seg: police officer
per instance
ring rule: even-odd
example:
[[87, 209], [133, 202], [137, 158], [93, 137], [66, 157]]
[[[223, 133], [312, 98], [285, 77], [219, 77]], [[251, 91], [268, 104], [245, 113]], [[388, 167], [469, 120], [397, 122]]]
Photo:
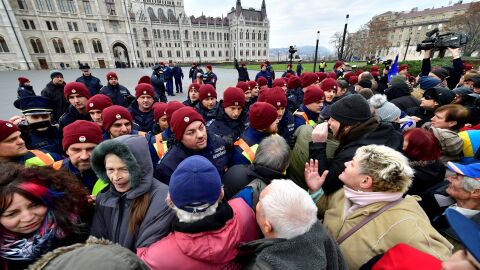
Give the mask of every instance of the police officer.
[[159, 62], [161, 63], [157, 64], [152, 67], [153, 71], [150, 79], [151, 83], [154, 88], [155, 95], [157, 99], [162, 102], [167, 102], [165, 83], [165, 78], [164, 71], [165, 67], [163, 62]]
[[184, 75], [182, 69], [178, 64], [177, 62], [174, 62], [173, 73], [173, 75], [175, 82], [176, 93], [183, 93], [182, 82]]
[[[164, 71], [164, 77], [166, 84], [166, 90], [168, 95], [171, 96], [175, 96], [175, 94], [173, 92], [173, 85], [174, 75], [173, 68], [168, 65], [170, 64], [165, 64]], [[171, 65], [171, 62], [170, 63]]]
[[100, 94], [104, 94], [110, 97], [113, 103], [113, 104], [122, 106], [126, 108], [132, 103], [135, 98], [131, 95], [130, 91], [124, 86], [120, 85], [118, 82], [118, 75], [114, 72], [108, 72], [106, 76], [108, 84], [100, 90]]
[[282, 88], [278, 87], [273, 87], [272, 89], [268, 90], [265, 97], [265, 101], [273, 106], [277, 109], [278, 119], [279, 120], [278, 127], [278, 134], [284, 138], [287, 142], [291, 138], [295, 130], [295, 126], [294, 119], [293, 115], [286, 109], [287, 104], [287, 100], [285, 92]]
[[139, 131], [147, 132], [151, 131], [154, 125], [154, 115], [153, 111], [154, 97], [154, 92], [153, 88], [150, 84], [142, 83], [135, 86], [135, 94], [136, 100], [130, 105], [128, 109], [132, 115], [134, 123], [139, 127]]
[[102, 87], [100, 80], [100, 79], [92, 75], [91, 72], [90, 68], [88, 64], [87, 64], [79, 66], [81, 71], [82, 71], [82, 76], [78, 77], [75, 82], [79, 82], [82, 83], [86, 86], [90, 93], [90, 96], [93, 96], [99, 93], [99, 92]]
[[249, 117], [250, 125], [242, 134], [238, 140], [234, 143], [235, 147], [232, 156], [232, 165], [243, 164], [251, 164], [255, 156], [255, 153], [261, 140], [269, 135], [277, 133], [278, 129], [278, 116], [277, 109], [269, 103], [263, 102], [257, 102], [250, 107]]
[[66, 169], [78, 178], [88, 190], [94, 197], [108, 186], [108, 182], [98, 178], [91, 168], [90, 161], [91, 153], [96, 146], [102, 142], [102, 131], [98, 125], [92, 122], [81, 120], [77, 120], [64, 128], [62, 144], [65, 151], [69, 158], [57, 161], [53, 164], [53, 168], [57, 170], [62, 169]]
[[171, 128], [175, 136], [176, 142], [173, 146], [163, 157], [160, 161], [155, 170], [155, 178], [167, 184], [170, 182], [170, 178], [173, 172], [177, 167], [179, 163], [188, 157], [194, 155], [200, 155], [211, 161], [218, 171], [222, 176], [229, 162], [225, 141], [218, 136], [207, 131], [204, 120], [200, 114], [190, 107], [184, 107], [177, 110], [173, 115], [171, 121]]
[[103, 127], [103, 121], [101, 117], [103, 110], [113, 105], [112, 101], [111, 100], [108, 96], [102, 94], [98, 94], [96, 95], [91, 97], [87, 102], [87, 109], [93, 122], [97, 123], [102, 129]]
[[222, 101], [220, 101], [219, 108], [216, 116], [206, 124], [208, 131], [223, 138], [229, 147], [231, 147], [245, 129], [244, 119], [245, 115], [243, 108], [245, 105], [245, 97], [243, 92], [240, 88], [230, 87], [224, 91], [224, 97]]
[[196, 106], [195, 108], [202, 116], [206, 122], [214, 118], [217, 113], [218, 108], [217, 95], [215, 88], [212, 85], [208, 84], [204, 84], [200, 86], [199, 93], [199, 102]]
[[304, 96], [304, 101], [302, 105], [296, 110], [294, 114], [295, 128], [296, 129], [302, 125], [306, 124], [315, 127], [319, 118], [323, 106], [324, 98], [324, 94], [323, 90], [319, 87], [315, 85], [310, 85], [306, 90]]
[[50, 166], [56, 161], [62, 158], [56, 154], [34, 149], [28, 150], [24, 141], [21, 137], [21, 133], [18, 127], [11, 122], [0, 120], [0, 162], [14, 162], [22, 164], [26, 166]]
[[60, 127], [60, 131], [62, 131], [64, 127], [73, 122], [77, 120], [83, 120], [92, 121], [87, 109], [87, 102], [90, 97], [90, 92], [83, 83], [77, 82], [70, 82], [65, 85], [64, 92], [64, 97], [70, 104], [67, 111], [59, 120]]
[[61, 137], [59, 129], [55, 126], [52, 125], [51, 121], [52, 105], [49, 99], [41, 96], [28, 96], [17, 100], [14, 102], [14, 106], [22, 111], [25, 119], [17, 124], [22, 132], [22, 138], [25, 142], [28, 149], [35, 149], [42, 150], [60, 155], [64, 154], [61, 147]]

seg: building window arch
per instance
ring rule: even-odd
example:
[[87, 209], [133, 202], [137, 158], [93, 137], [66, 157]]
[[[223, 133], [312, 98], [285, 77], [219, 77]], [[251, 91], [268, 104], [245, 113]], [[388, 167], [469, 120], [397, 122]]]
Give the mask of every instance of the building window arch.
[[143, 34], [144, 38], [148, 38], [148, 32], [147, 28], [143, 28]]
[[246, 32], [246, 40], [249, 40], [250, 38], [250, 34], [248, 29]]
[[188, 30], [185, 30], [184, 33], [185, 39], [189, 39], [189, 34]]
[[65, 51], [63, 43], [61, 39], [59, 38], [55, 38], [51, 40], [53, 41], [52, 42], [55, 52], [56, 53], [65, 53]]
[[243, 30], [240, 31], [239, 39], [243, 39]]
[[255, 40], [256, 39], [256, 35], [254, 29], [252, 32], [252, 40]]
[[35, 54], [36, 53], [44, 53], [44, 49], [40, 39], [38, 38], [32, 38], [31, 40], [30, 38], [30, 43]]
[[261, 40], [261, 31], [259, 31], [258, 34], [257, 39], [260, 40]]
[[9, 49], [7, 45], [6, 41], [3, 36], [0, 36], [0, 52], [9, 52]]
[[97, 39], [93, 39], [92, 41], [92, 45], [95, 53], [103, 53], [103, 49], [101, 43], [101, 41]]
[[264, 39], [266, 42], [267, 38], [267, 31], [264, 31]]
[[73, 39], [73, 43], [75, 51], [75, 53], [85, 53], [85, 52], [82, 40], [78, 39]]

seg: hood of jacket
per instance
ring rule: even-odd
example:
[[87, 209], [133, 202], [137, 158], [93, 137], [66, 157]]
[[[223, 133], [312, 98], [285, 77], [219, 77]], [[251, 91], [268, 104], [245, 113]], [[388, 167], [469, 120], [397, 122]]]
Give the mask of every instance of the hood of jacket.
[[387, 88], [385, 91], [385, 95], [387, 96], [388, 100], [389, 101], [390, 101], [396, 98], [404, 96], [409, 96], [411, 92], [409, 86], [403, 81], [400, 81], [393, 83], [391, 87]]
[[[126, 163], [129, 173], [130, 182], [132, 188], [127, 192], [126, 199], [133, 199], [143, 194], [149, 190], [153, 181], [153, 167], [149, 152], [148, 144], [144, 137], [136, 135], [126, 135], [105, 141], [97, 146], [92, 153], [91, 160], [92, 168], [96, 174], [98, 176], [105, 181], [109, 179], [106, 173], [105, 164], [105, 156], [110, 153], [116, 155]], [[110, 190], [114, 189], [113, 185], [111, 185]]]

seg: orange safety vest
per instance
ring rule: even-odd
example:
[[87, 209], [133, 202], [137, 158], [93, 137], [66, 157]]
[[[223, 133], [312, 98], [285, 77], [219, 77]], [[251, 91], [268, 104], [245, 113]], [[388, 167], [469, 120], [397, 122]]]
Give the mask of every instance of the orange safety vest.
[[55, 161], [52, 157], [43, 152], [39, 150], [28, 150], [32, 153], [43, 162], [45, 166], [49, 166], [53, 164]]
[[155, 136], [155, 143], [154, 147], [156, 150], [157, 154], [159, 158], [162, 158], [165, 153], [168, 149], [166, 142], [167, 141], [163, 141], [161, 134], [159, 134]]
[[251, 147], [242, 139], [240, 138], [233, 144], [240, 147], [243, 151], [242, 155], [243, 155], [252, 163], [255, 157], [255, 153], [257, 148], [258, 148], [258, 144], [254, 145]]
[[316, 122], [312, 120], [310, 120], [305, 112], [300, 112], [296, 111], [294, 114], [301, 116], [305, 119], [306, 123], [307, 124], [313, 127], [317, 126], [316, 125]]

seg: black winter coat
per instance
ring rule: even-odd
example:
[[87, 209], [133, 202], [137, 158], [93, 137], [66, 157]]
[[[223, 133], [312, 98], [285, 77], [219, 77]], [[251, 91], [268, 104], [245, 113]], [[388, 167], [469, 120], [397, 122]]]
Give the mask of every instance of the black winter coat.
[[[309, 142], [309, 159], [318, 159], [319, 163], [318, 171], [320, 175], [326, 170], [330, 170], [322, 187], [323, 191], [328, 195], [333, 193], [342, 187], [343, 183], [338, 178], [345, 168], [344, 163], [353, 159], [356, 151], [360, 147], [372, 144], [383, 145], [390, 147], [398, 151], [402, 151], [403, 141], [403, 137], [401, 133], [394, 128], [391, 124], [383, 122], [379, 123], [377, 118], [372, 117], [354, 131], [357, 136], [351, 135], [347, 143], [339, 146], [335, 152], [333, 159], [328, 162], [326, 155], [326, 142], [322, 143]], [[355, 130], [351, 129], [350, 134]]]
[[68, 101], [65, 99], [64, 94], [64, 90], [65, 82], [61, 85], [56, 85], [52, 83], [54, 82], [49, 82], [46, 86], [41, 92], [41, 96], [43, 96], [49, 98], [54, 106], [52, 115], [55, 122], [59, 122], [58, 121], [62, 115], [66, 112], [69, 105], [70, 105]]
[[118, 84], [114, 86], [109, 84], [105, 86], [100, 90], [100, 94], [104, 94], [110, 97], [114, 105], [118, 105], [122, 106], [126, 108], [135, 100], [135, 97], [131, 95], [131, 94], [127, 88], [119, 84]]
[[417, 195], [423, 198], [425, 195], [424, 193], [429, 189], [441, 182], [444, 181], [445, 177], [446, 169], [444, 164], [439, 160], [434, 161], [414, 161], [409, 163], [414, 170], [414, 176], [412, 184], [406, 194], [413, 195]]
[[17, 90], [17, 98], [21, 98], [31, 96], [36, 96], [36, 94], [34, 91], [32, 86], [28, 85], [19, 85], [18, 89]]
[[133, 122], [139, 126], [138, 130], [140, 131], [147, 132], [152, 131], [152, 130], [154, 126], [154, 118], [153, 109], [147, 112], [144, 112], [140, 111], [138, 102], [136, 100], [131, 103], [128, 109], [133, 118]]
[[99, 93], [102, 87], [100, 80], [96, 77], [91, 75], [92, 76], [81, 76], [75, 80], [77, 81], [75, 82], [80, 82], [84, 84], [85, 84], [89, 91], [91, 96], [95, 95]]
[[[243, 120], [244, 118], [244, 113], [241, 114], [238, 119], [234, 120], [229, 117], [225, 112], [223, 106], [220, 104], [218, 107], [217, 114], [212, 120], [208, 121], [206, 125], [208, 130], [212, 133], [217, 135], [223, 138], [227, 144], [227, 146], [232, 147], [234, 142], [238, 139], [246, 127]], [[221, 104], [224, 101], [220, 101]]]
[[432, 110], [427, 110], [420, 107], [413, 107], [406, 110], [406, 114], [410, 116], [415, 116], [420, 118], [421, 120], [418, 122], [416, 124], [417, 127], [422, 126], [424, 123], [432, 121], [431, 120], [431, 119], [434, 115], [434, 111]]
[[235, 67], [238, 72], [238, 81], [242, 81], [247, 82], [245, 81], [250, 81], [249, 74], [247, 68], [243, 67], [240, 67], [237, 60], [235, 58], [234, 65]]
[[92, 120], [89, 113], [83, 114], [79, 113], [71, 104], [68, 108], [66, 113], [59, 119], [59, 123], [60, 131], [63, 131], [63, 128], [68, 125], [76, 121], [77, 120], [81, 120], [92, 121]]

